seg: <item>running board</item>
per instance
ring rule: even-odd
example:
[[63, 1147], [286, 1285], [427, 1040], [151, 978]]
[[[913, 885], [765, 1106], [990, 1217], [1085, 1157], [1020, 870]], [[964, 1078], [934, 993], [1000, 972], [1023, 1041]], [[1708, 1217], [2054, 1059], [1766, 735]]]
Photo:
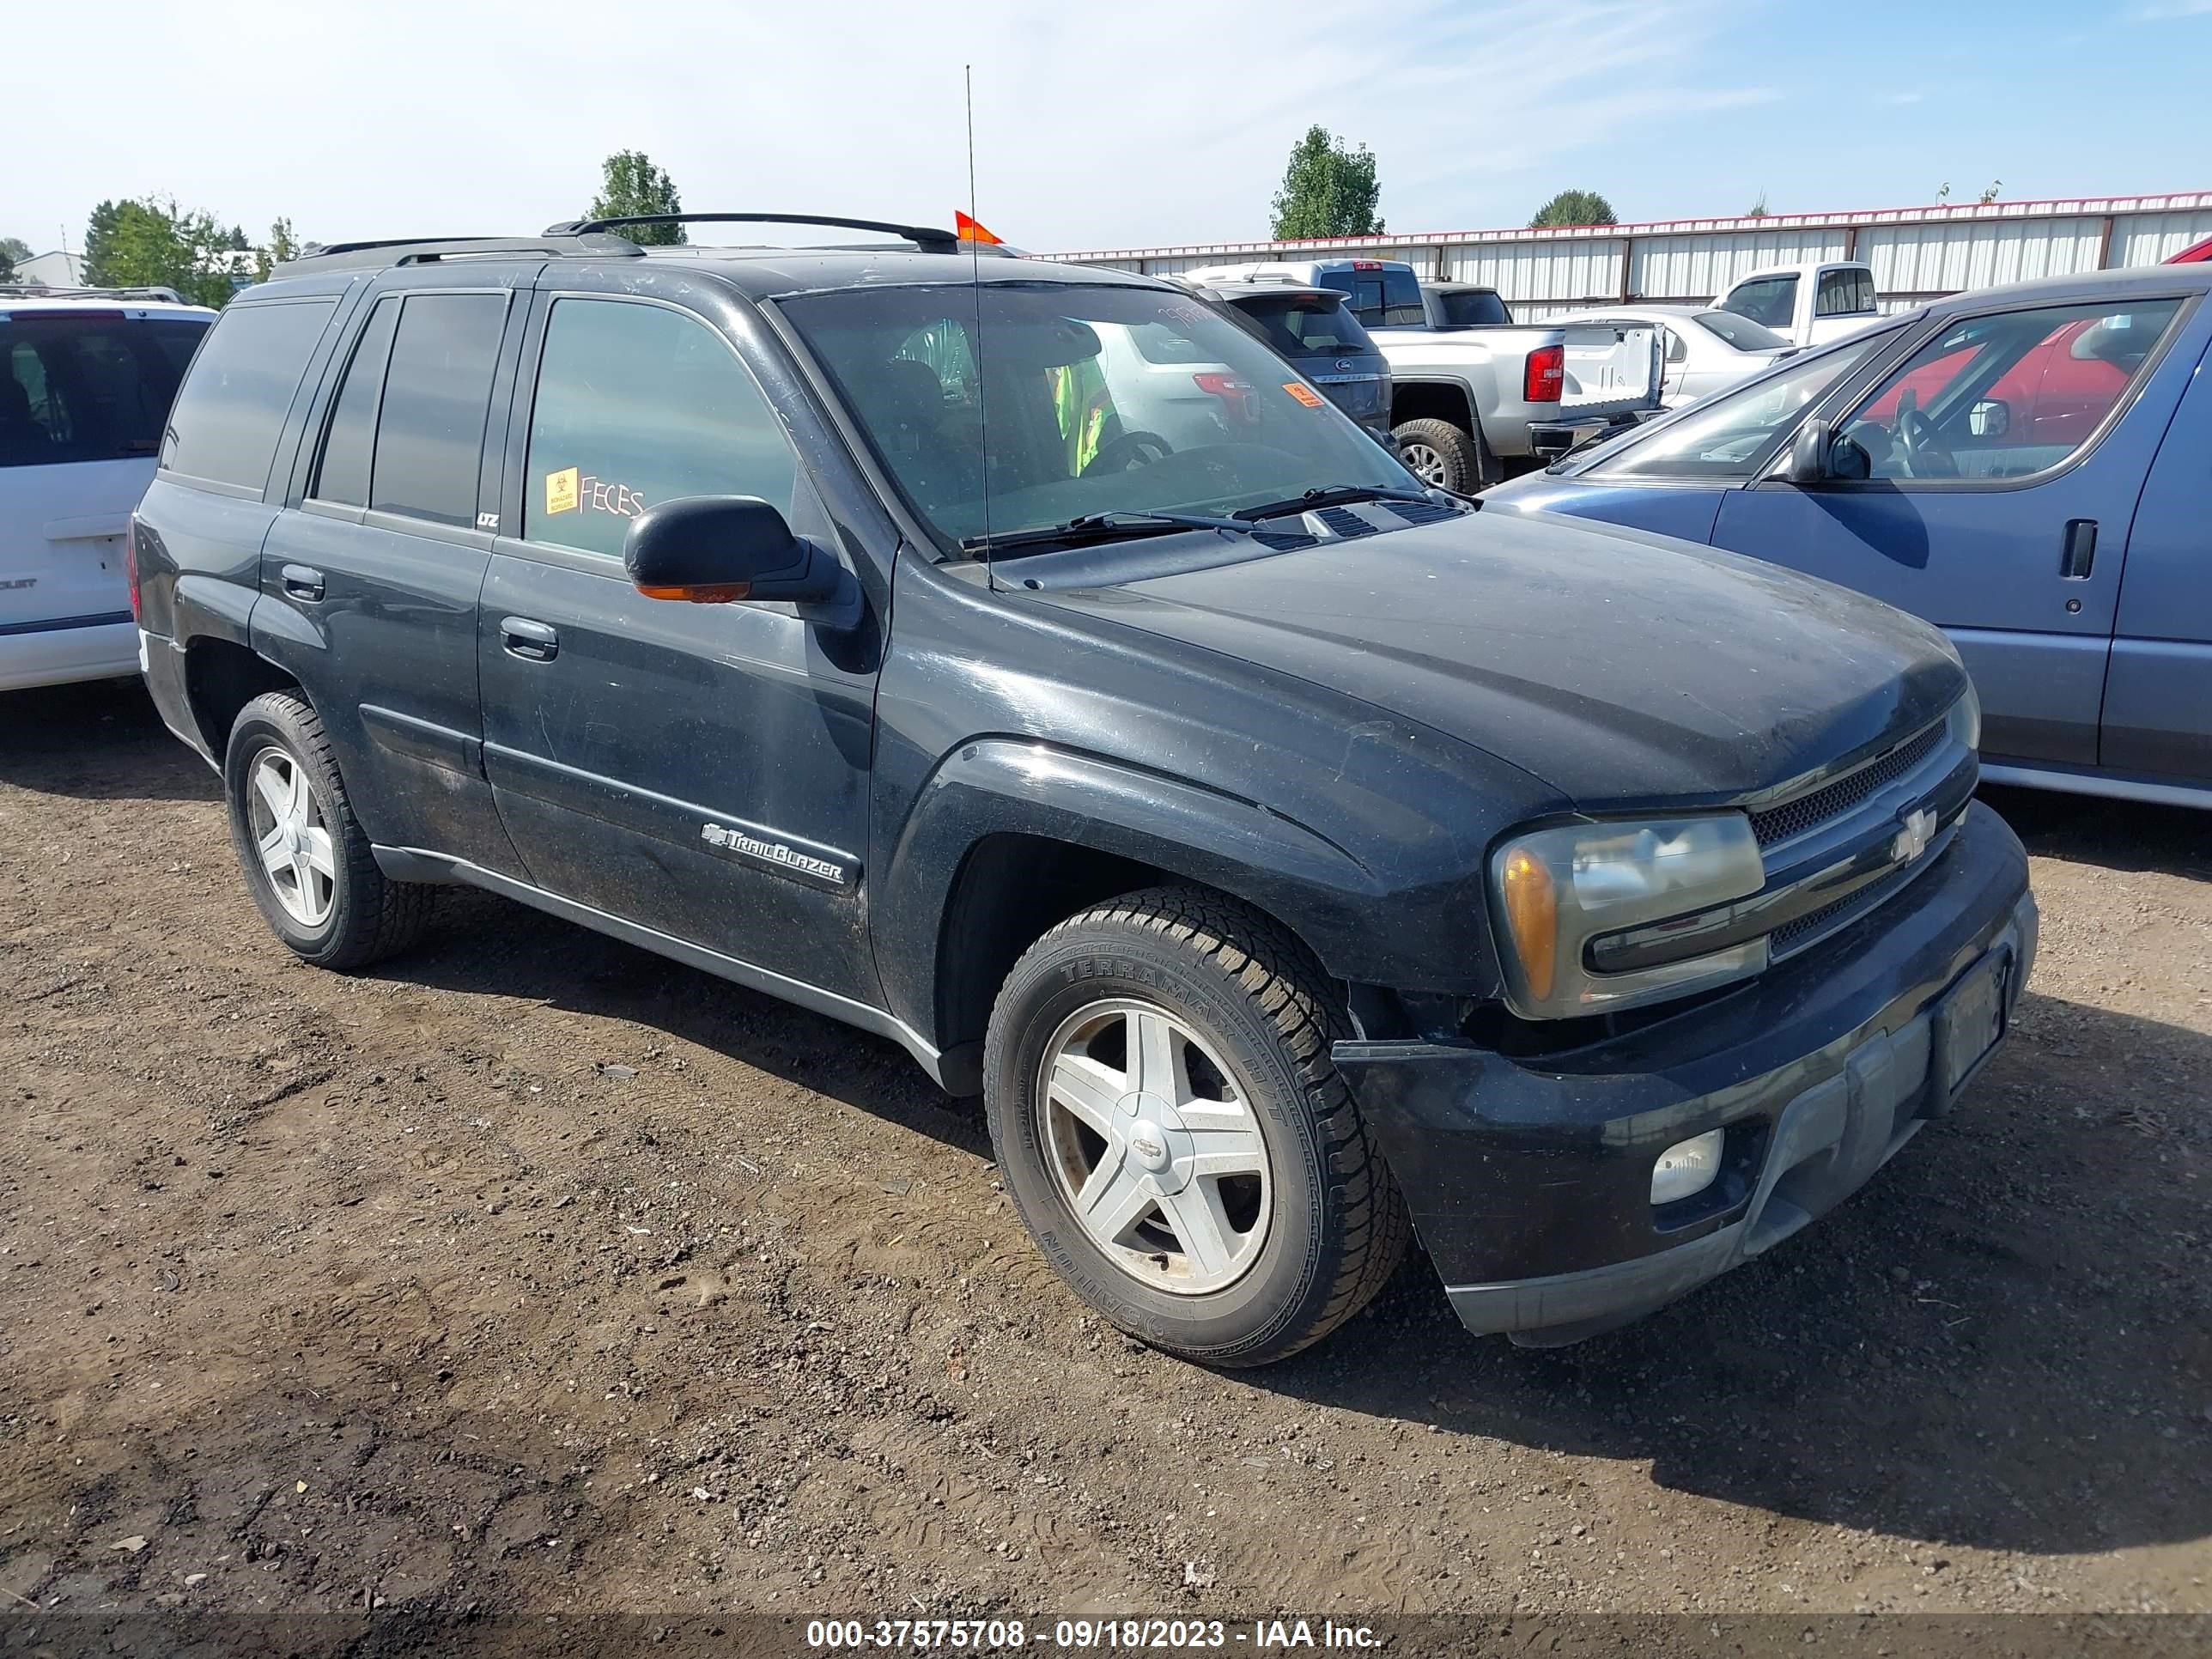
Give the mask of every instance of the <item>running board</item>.
[[459, 884], [479, 888], [724, 979], [896, 1042], [909, 1053], [939, 1086], [957, 1097], [978, 1094], [981, 1086], [981, 1045], [972, 1042], [941, 1052], [890, 1012], [625, 920], [460, 859], [418, 849], [374, 846], [372, 850], [382, 873], [392, 880], [428, 884]]
[[1983, 782], [2084, 794], [2105, 798], [2201, 809], [2212, 809], [2212, 787], [2186, 786], [2130, 777], [2080, 771], [2060, 766], [2033, 766], [1984, 761], [1978, 773]]

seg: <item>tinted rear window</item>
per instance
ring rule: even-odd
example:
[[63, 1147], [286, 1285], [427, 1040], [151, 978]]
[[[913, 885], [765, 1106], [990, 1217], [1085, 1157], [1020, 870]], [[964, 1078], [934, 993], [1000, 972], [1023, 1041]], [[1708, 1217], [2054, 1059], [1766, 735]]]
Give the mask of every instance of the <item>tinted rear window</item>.
[[88, 311], [0, 317], [0, 467], [155, 457], [182, 374], [207, 328], [206, 319], [132, 319], [118, 312]]
[[1508, 307], [1496, 292], [1486, 289], [1469, 289], [1443, 293], [1437, 296], [1444, 323], [1455, 326], [1492, 326], [1510, 325], [1511, 319]]
[[1296, 358], [1372, 353], [1376, 349], [1363, 327], [1341, 302], [1281, 295], [1236, 299], [1231, 307], [1249, 328], [1284, 356]]
[[172, 412], [162, 464], [175, 472], [259, 491], [264, 488], [285, 416], [317, 341], [335, 307], [334, 298], [230, 307], [217, 320], [194, 362]]
[[378, 404], [401, 302], [400, 296], [387, 295], [379, 301], [356, 345], [331, 415], [324, 447], [311, 493], [318, 500], [355, 507], [367, 506]]
[[1409, 267], [1381, 267], [1326, 269], [1318, 275], [1317, 284], [1349, 295], [1351, 307], [1357, 319], [1368, 326], [1422, 326], [1426, 319], [1417, 276]]
[[393, 340], [378, 422], [369, 504], [370, 507], [465, 527], [476, 523], [479, 466], [490, 387], [507, 308], [506, 295], [430, 292], [407, 295]]

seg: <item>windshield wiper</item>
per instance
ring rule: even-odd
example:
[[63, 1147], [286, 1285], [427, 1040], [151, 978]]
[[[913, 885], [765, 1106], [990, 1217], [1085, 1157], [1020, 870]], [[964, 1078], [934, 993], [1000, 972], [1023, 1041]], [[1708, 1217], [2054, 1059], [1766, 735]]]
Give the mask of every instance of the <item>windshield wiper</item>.
[[1428, 491], [1386, 486], [1339, 484], [1310, 489], [1298, 496], [1241, 509], [1233, 516], [1239, 520], [1255, 521], [1328, 507], [1374, 500], [1429, 502], [1433, 499]]
[[1145, 511], [1110, 511], [1082, 515], [1060, 524], [1012, 532], [963, 538], [958, 545], [967, 552], [997, 551], [1054, 544], [1070, 545], [1157, 535], [1185, 530], [1212, 530], [1243, 535], [1251, 534], [1251, 526], [1241, 520], [1188, 514]]

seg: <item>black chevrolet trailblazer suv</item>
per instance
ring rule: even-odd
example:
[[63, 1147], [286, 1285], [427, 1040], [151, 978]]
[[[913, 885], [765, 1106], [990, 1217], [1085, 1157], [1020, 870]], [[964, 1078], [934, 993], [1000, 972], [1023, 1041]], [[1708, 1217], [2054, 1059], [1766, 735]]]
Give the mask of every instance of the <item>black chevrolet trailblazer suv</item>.
[[1974, 795], [1978, 708], [1942, 634], [1875, 601], [1752, 561], [1655, 537], [1488, 510], [1422, 486], [1264, 343], [1185, 290], [1131, 274], [975, 253], [930, 229], [816, 219], [887, 240], [862, 247], [637, 247], [602, 220], [525, 239], [344, 246], [295, 262], [226, 308], [191, 368], [131, 541], [145, 676], [167, 725], [222, 773], [240, 866], [270, 927], [305, 962], [351, 971], [407, 947], [441, 883], [482, 887], [896, 1040], [951, 1093], [983, 1095], [1005, 1183], [1036, 1241], [1080, 1297], [1130, 1334], [1198, 1361], [1258, 1364], [1313, 1342], [1363, 1306], [1417, 1235], [1468, 1328], [1554, 1345], [1627, 1321], [1767, 1249], [1838, 1202], [1955, 1099], [2003, 1034], [2034, 956], [2037, 921], [2021, 844]]

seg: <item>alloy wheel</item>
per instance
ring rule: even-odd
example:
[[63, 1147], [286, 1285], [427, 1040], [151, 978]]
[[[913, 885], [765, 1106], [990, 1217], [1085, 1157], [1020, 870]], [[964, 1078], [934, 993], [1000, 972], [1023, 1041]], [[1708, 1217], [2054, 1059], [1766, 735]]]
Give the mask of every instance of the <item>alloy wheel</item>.
[[1065, 1020], [1045, 1047], [1036, 1085], [1048, 1164], [1073, 1214], [1107, 1258], [1133, 1279], [1156, 1289], [1188, 1296], [1220, 1291], [1241, 1279], [1257, 1261], [1272, 1209], [1266, 1146], [1249, 1091], [1202, 1037], [1164, 1006], [1139, 999], [1115, 999], [1090, 1004]]
[[337, 897], [332, 837], [304, 769], [288, 750], [272, 744], [257, 754], [248, 769], [246, 803], [251, 834], [272, 890], [286, 914], [305, 928], [318, 929], [328, 921]]

